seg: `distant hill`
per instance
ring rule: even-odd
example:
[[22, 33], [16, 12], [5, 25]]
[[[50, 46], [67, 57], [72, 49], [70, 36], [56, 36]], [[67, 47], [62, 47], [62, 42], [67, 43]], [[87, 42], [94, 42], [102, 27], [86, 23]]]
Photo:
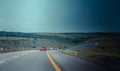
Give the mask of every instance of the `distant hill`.
[[14, 32], [9, 32], [1, 31], [0, 33], [0, 37], [4, 36], [9, 37], [15, 37], [28, 38], [44, 39], [57, 40], [55, 41], [64, 42], [70, 43], [68, 42], [77, 43], [78, 43], [82, 41], [87, 40], [87, 39], [96, 37], [100, 36], [100, 34], [92, 33], [94, 34], [88, 33], [28, 33]]
[[84, 41], [94, 38], [96, 38], [108, 36], [113, 36], [116, 34], [112, 35], [109, 35], [112, 33], [28, 33], [16, 32], [12, 32], [0, 31], [0, 50], [1, 48], [6, 49], [12, 50], [17, 49], [29, 49], [34, 48], [38, 49], [39, 47], [44, 46], [48, 48], [52, 47], [56, 49], [57, 48], [59, 48], [68, 47], [68, 48], [79, 44]]

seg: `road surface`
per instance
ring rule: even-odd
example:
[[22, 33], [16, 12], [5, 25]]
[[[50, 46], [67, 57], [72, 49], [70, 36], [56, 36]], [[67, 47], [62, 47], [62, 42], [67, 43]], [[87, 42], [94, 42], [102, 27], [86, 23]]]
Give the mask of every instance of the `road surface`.
[[[49, 51], [45, 52], [47, 51], [32, 50], [30, 51], [21, 51], [8, 53], [2, 54], [0, 54], [0, 71], [57, 71], [55, 66], [54, 65], [56, 64], [60, 69], [62, 71], [108, 71], [107, 68], [103, 67], [93, 63], [79, 58], [66, 54], [57, 52], [58, 51]], [[52, 62], [48, 55], [49, 54], [52, 59], [54, 61]], [[55, 64], [54, 64], [53, 62], [55, 62]]]

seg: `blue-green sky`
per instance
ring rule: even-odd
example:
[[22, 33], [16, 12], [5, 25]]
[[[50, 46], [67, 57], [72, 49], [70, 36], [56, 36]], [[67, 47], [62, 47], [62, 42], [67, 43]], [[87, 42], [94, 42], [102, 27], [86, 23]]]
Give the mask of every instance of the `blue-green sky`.
[[0, 31], [6, 31], [23, 32], [120, 32], [120, 15], [119, 0], [0, 0]]

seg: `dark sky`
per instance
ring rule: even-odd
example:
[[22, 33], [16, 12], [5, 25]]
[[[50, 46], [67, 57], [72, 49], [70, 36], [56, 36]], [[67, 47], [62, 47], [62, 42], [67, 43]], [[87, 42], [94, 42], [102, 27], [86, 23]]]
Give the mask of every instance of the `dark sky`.
[[110, 32], [120, 32], [120, 4], [119, 0], [92, 0], [88, 2], [88, 6], [90, 6], [91, 11], [91, 15], [94, 20], [96, 20], [96, 22], [90, 25], [95, 29], [93, 30], [107, 32], [107, 31]]
[[118, 0], [0, 0], [0, 31], [7, 31], [24, 32], [120, 32], [120, 1]]

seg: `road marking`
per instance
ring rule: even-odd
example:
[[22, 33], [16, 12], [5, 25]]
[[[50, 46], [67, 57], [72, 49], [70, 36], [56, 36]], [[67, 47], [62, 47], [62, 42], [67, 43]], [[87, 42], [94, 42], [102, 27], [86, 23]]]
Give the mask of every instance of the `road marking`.
[[0, 61], [0, 64], [4, 63], [6, 61]]
[[14, 58], [17, 58], [19, 56], [14, 56]]
[[24, 55], [26, 54], [21, 54]]
[[52, 58], [48, 52], [47, 51], [47, 55], [50, 61], [54, 67], [56, 71], [61, 71], [61, 70]]

